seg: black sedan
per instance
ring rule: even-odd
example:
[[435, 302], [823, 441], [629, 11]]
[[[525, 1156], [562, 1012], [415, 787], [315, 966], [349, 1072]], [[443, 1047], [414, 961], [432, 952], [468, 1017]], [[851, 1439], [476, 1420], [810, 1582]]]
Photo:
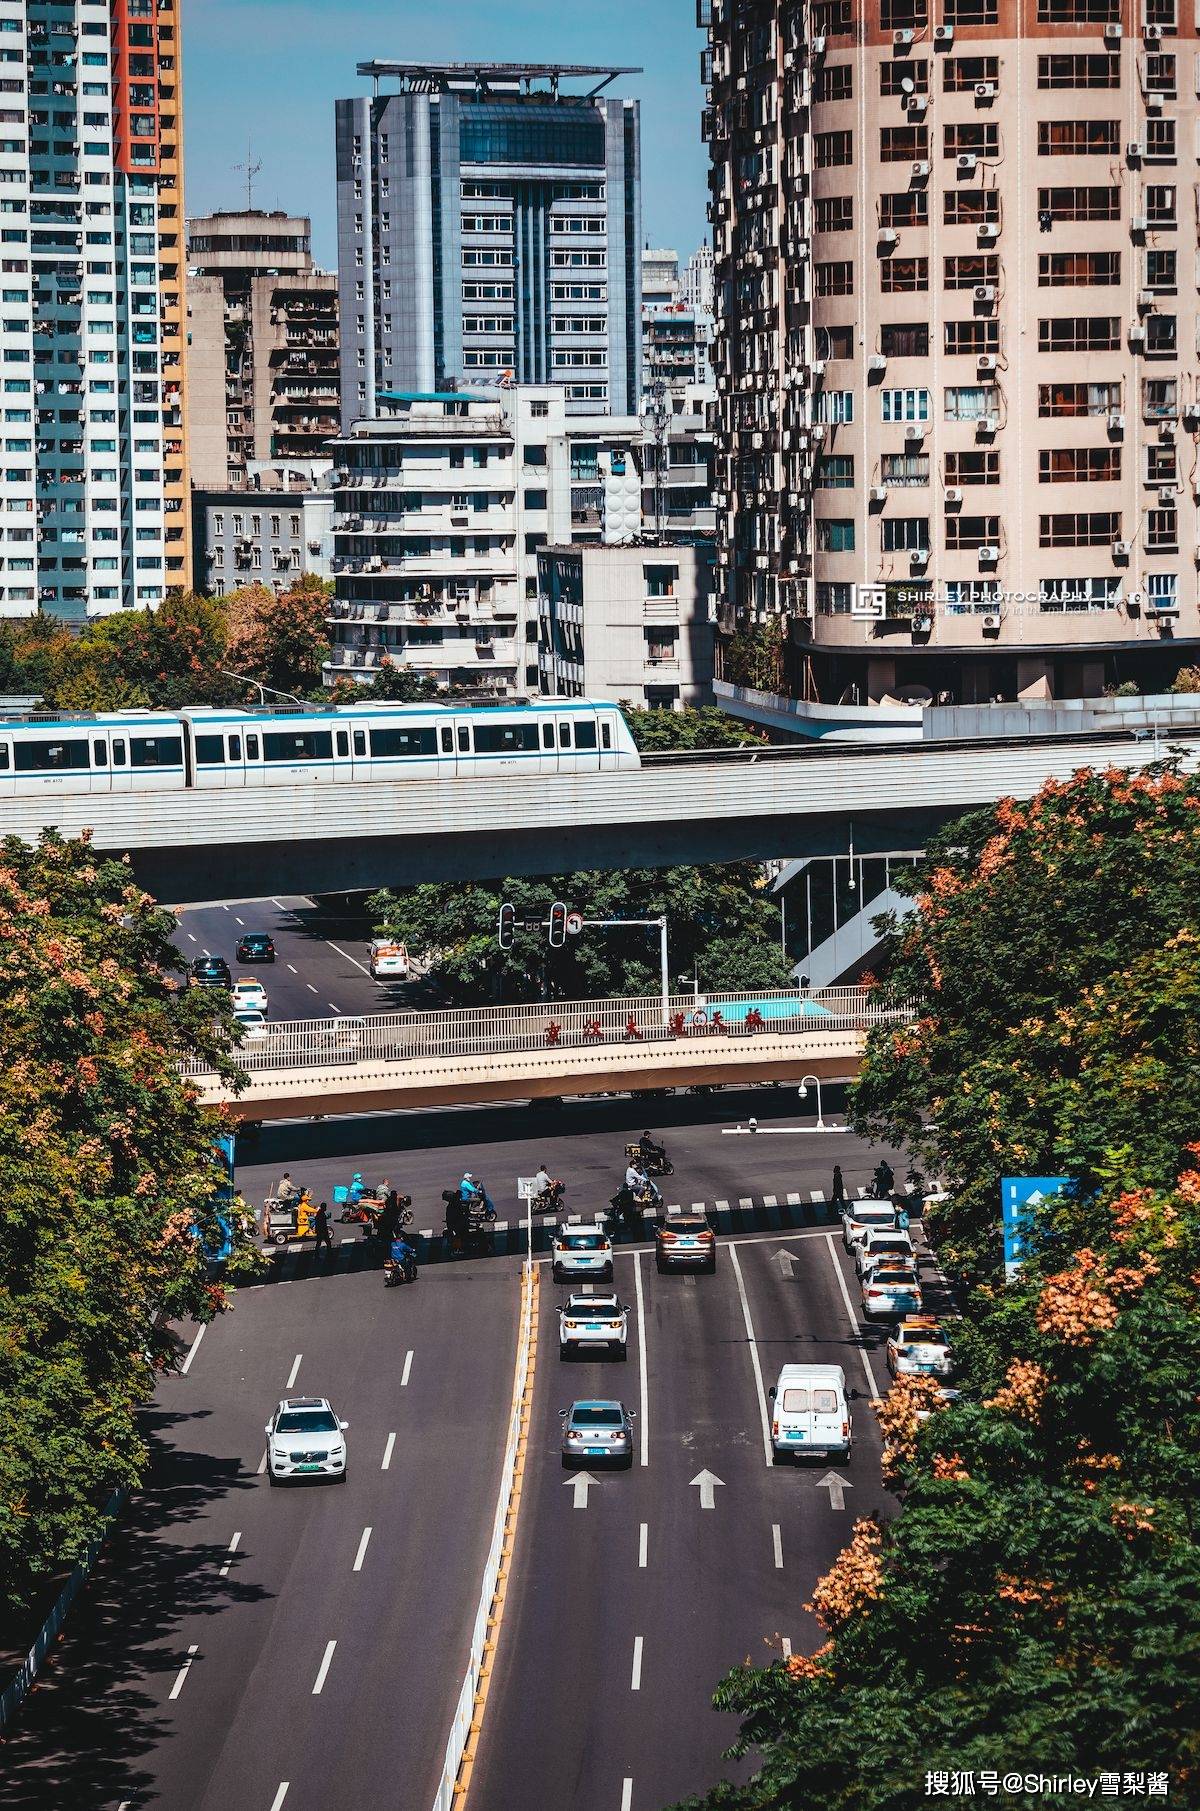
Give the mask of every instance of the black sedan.
[[266, 932], [248, 932], [239, 939], [236, 948], [236, 960], [241, 963], [260, 962], [274, 963], [276, 959], [276, 952], [272, 937]]

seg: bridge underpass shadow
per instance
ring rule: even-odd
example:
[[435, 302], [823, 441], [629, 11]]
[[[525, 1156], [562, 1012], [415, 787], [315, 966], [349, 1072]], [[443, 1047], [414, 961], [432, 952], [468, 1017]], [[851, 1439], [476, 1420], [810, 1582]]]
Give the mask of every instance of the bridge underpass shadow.
[[256, 1602], [269, 1595], [261, 1587], [218, 1575], [225, 1544], [185, 1544], [173, 1537], [217, 1498], [256, 1486], [254, 1478], [243, 1473], [241, 1455], [210, 1455], [176, 1443], [189, 1427], [208, 1418], [205, 1411], [184, 1415], [151, 1407], [143, 1418], [150, 1455], [145, 1486], [130, 1500], [72, 1610], [63, 1635], [6, 1735], [3, 1766], [5, 1811], [66, 1811], [73, 1807], [137, 1805], [154, 1789], [154, 1775], [145, 1760], [171, 1733], [161, 1710], [187, 1645], [182, 1631], [236, 1603]]

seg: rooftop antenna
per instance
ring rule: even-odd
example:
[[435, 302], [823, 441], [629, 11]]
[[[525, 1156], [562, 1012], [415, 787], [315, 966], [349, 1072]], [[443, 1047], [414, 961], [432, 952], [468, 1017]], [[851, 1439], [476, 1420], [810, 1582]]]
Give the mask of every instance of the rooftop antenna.
[[234, 171], [245, 171], [247, 194], [247, 212], [253, 212], [252, 186], [254, 177], [260, 172], [263, 166], [261, 161], [252, 161], [252, 151], [251, 142], [248, 138], [246, 162], [233, 165]]

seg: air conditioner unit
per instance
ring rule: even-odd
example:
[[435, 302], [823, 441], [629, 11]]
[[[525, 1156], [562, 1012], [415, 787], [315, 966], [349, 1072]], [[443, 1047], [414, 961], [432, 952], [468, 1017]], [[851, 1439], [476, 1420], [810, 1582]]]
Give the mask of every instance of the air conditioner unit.
[[826, 39], [825, 35], [816, 35], [811, 40], [811, 53], [814, 59], [820, 58], [824, 56], [826, 49]]
[[867, 369], [869, 374], [881, 374], [885, 372], [887, 367], [887, 358], [880, 354], [870, 355], [867, 361]]
[[1122, 27], [1120, 23], [1115, 21], [1110, 21], [1104, 25], [1103, 35], [1106, 41], [1119, 42], [1122, 37]]
[[911, 620], [911, 629], [913, 633], [929, 633], [933, 628], [933, 617], [925, 612], [920, 614], [914, 614]]
[[977, 158], [975, 154], [969, 153], [957, 154], [956, 161], [956, 171], [961, 176], [973, 175], [977, 167]]
[[911, 423], [905, 426], [904, 437], [906, 443], [919, 443], [924, 440], [926, 431], [924, 425], [917, 423]]
[[1123, 433], [1125, 428], [1125, 418], [1122, 412], [1113, 410], [1108, 412], [1107, 421], [1107, 426], [1110, 432]]
[[915, 30], [911, 28], [896, 29], [892, 35], [893, 49], [897, 51], [911, 47], [915, 39]]
[[999, 428], [999, 416], [994, 413], [987, 413], [976, 418], [976, 434], [995, 434]]
[[1182, 417], [1185, 425], [1189, 427], [1200, 425], [1200, 401], [1183, 404], [1182, 411]]
[[1131, 346], [1135, 347], [1144, 345], [1146, 340], [1146, 329], [1141, 323], [1132, 323], [1128, 330], [1128, 339]]
[[910, 176], [912, 180], [927, 180], [931, 174], [931, 164], [927, 161], [914, 161], [911, 167]]
[[1147, 288], [1138, 292], [1137, 305], [1140, 310], [1149, 310], [1153, 308], [1155, 303], [1155, 293]]
[[1173, 421], [1163, 420], [1158, 423], [1158, 432], [1160, 441], [1174, 441], [1176, 437], [1176, 428]]
[[928, 96], [922, 93], [914, 93], [905, 99], [904, 106], [909, 113], [920, 115], [926, 111], [928, 104]]
[[988, 631], [999, 631], [1002, 625], [1002, 618], [998, 611], [981, 615], [981, 629]]
[[910, 564], [916, 566], [926, 565], [930, 558], [930, 549], [926, 547], [917, 547], [909, 550]]
[[993, 373], [998, 369], [998, 357], [993, 354], [980, 354], [977, 361], [977, 369], [980, 374]]
[[946, 505], [959, 505], [963, 502], [964, 494], [961, 488], [954, 487], [949, 487], [944, 491]]
[[989, 81], [984, 81], [974, 84], [974, 96], [977, 101], [986, 101], [994, 99], [997, 93], [997, 83]]
[[950, 25], [940, 25], [934, 27], [932, 36], [935, 46], [948, 47], [953, 44], [955, 35], [954, 27]]
[[1164, 37], [1164, 29], [1161, 25], [1146, 23], [1143, 28], [1143, 36], [1145, 41], [1152, 44], [1161, 43]]
[[1141, 141], [1129, 141], [1126, 150], [1127, 159], [1131, 162], [1139, 162], [1145, 157], [1145, 148]]
[[881, 247], [893, 247], [898, 243], [899, 235], [896, 229], [890, 228], [880, 228], [878, 236], [878, 242]]
[[1147, 232], [1149, 226], [1148, 217], [1144, 215], [1132, 215], [1130, 222], [1130, 232], [1137, 234], [1143, 234]]
[[826, 424], [822, 423], [815, 423], [811, 425], [809, 432], [811, 440], [814, 445], [820, 445], [826, 440], [827, 430]]
[[809, 365], [808, 369], [812, 377], [818, 379], [824, 378], [826, 371], [826, 362], [823, 360], [812, 360]]
[[993, 564], [998, 562], [1000, 555], [1000, 548], [991, 544], [980, 548], [978, 556], [980, 563]]
[[999, 237], [1000, 229], [998, 225], [989, 223], [982, 223], [977, 230], [977, 236], [980, 243], [987, 244], [995, 243]]
[[886, 487], [882, 486], [872, 487], [869, 493], [869, 500], [872, 505], [883, 505], [886, 501], [888, 492]]
[[1155, 92], [1149, 92], [1144, 95], [1144, 105], [1147, 113], [1161, 113], [1163, 109], [1163, 94]]
[[1158, 503], [1165, 505], [1170, 505], [1175, 502], [1177, 493], [1173, 487], [1165, 486], [1158, 489]]
[[1125, 559], [1129, 558], [1131, 550], [1131, 543], [1124, 541], [1115, 541], [1111, 547], [1111, 554], [1114, 559]]
[[997, 301], [997, 289], [995, 285], [990, 284], [976, 285], [973, 291], [973, 298], [976, 303], [992, 305]]

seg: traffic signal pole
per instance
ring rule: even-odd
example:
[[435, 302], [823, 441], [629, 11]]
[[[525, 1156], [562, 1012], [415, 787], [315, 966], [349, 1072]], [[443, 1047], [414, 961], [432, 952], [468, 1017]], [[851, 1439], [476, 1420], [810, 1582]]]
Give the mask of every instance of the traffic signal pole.
[[[665, 914], [650, 920], [606, 919], [587, 920], [578, 913], [569, 911], [563, 902], [554, 902], [549, 920], [541, 920], [542, 927], [548, 930], [551, 948], [562, 948], [568, 935], [576, 935], [586, 928], [649, 928], [658, 930], [660, 941], [660, 981], [662, 1020], [665, 1029], [670, 1025], [667, 918]], [[506, 901], [500, 908], [498, 927], [498, 944], [505, 951], [512, 947], [516, 921], [514, 907]], [[524, 928], [531, 928], [526, 921]]]

